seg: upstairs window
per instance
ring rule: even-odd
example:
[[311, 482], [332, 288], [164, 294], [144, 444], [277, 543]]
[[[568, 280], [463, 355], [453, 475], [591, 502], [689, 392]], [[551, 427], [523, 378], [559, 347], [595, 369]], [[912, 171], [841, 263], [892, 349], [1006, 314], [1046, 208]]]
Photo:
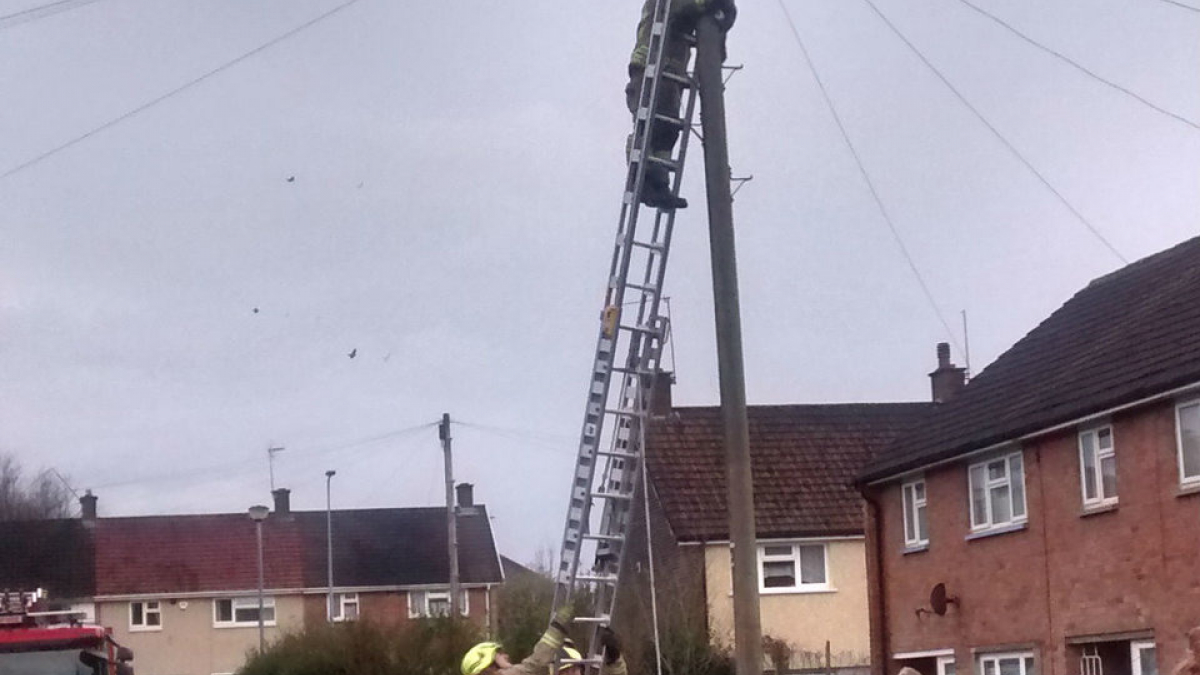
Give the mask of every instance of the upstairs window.
[[162, 629], [161, 605], [159, 601], [132, 601], [130, 605], [130, 631], [149, 631]]
[[[214, 601], [214, 627], [232, 627], [257, 626], [259, 621], [259, 606], [257, 597], [241, 597], [237, 598], [218, 599]], [[264, 625], [275, 626], [275, 601], [273, 597], [264, 597], [262, 616]]]
[[1005, 456], [969, 466], [971, 528], [977, 532], [1023, 523], [1027, 521], [1022, 452], [1017, 452]]
[[1088, 507], [1094, 507], [1115, 504], [1117, 500], [1117, 486], [1116, 459], [1111, 426], [1083, 431], [1079, 435], [1079, 443], [1083, 504]]
[[902, 489], [904, 514], [905, 544], [906, 548], [918, 548], [927, 546], [929, 542], [926, 509], [926, 487], [924, 479], [903, 484]]
[[338, 622], [345, 621], [353, 621], [359, 619], [359, 598], [358, 593], [338, 593], [333, 595], [331, 619]]
[[1037, 675], [1033, 653], [1027, 652], [1019, 653], [995, 654], [986, 654], [979, 657], [981, 675]]
[[760, 545], [758, 551], [760, 592], [766, 593], [819, 591], [832, 590], [828, 582], [826, 544], [797, 543], [795, 544], [772, 544]]
[[[409, 605], [409, 618], [446, 617], [450, 615], [450, 595], [448, 591], [410, 591], [408, 595]], [[460, 593], [459, 609], [462, 616], [469, 616], [468, 592], [463, 589]]]
[[1194, 400], [1179, 405], [1176, 409], [1177, 425], [1177, 438], [1180, 474], [1180, 483], [1185, 486], [1200, 485], [1200, 400]]

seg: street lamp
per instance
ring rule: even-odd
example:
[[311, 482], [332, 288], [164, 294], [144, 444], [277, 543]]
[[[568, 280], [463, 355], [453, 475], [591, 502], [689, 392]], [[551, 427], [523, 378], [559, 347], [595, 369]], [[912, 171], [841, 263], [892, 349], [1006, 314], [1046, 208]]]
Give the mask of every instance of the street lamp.
[[256, 527], [258, 574], [258, 616], [259, 654], [263, 653], [265, 648], [264, 627], [264, 574], [263, 551], [262, 523], [268, 516], [270, 511], [268, 507], [263, 505], [257, 505], [249, 507], [249, 516]]
[[324, 473], [327, 479], [327, 564], [328, 582], [327, 605], [327, 621], [332, 621], [333, 617], [333, 566], [332, 543], [331, 495], [331, 479], [336, 474], [336, 470], [328, 470]]

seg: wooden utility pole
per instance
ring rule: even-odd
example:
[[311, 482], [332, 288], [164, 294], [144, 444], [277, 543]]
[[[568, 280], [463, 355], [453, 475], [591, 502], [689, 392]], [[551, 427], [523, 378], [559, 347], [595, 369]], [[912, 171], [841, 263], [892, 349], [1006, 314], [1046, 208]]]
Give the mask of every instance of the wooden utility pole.
[[448, 548], [450, 575], [449, 604], [451, 617], [456, 618], [460, 616], [459, 574], [455, 498], [454, 493], [450, 424], [450, 417], [448, 413], [444, 413], [439, 428], [439, 437], [443, 444], [446, 489], [446, 500], [448, 536]]
[[724, 32], [711, 15], [704, 15], [697, 25], [697, 52], [695, 68], [700, 95], [714, 296], [721, 403], [726, 449], [730, 532], [733, 545], [733, 585], [735, 662], [737, 675], [761, 675], [763, 666], [762, 638], [758, 591], [753, 489], [750, 461], [734, 233], [724, 106], [723, 60], [724, 56]]

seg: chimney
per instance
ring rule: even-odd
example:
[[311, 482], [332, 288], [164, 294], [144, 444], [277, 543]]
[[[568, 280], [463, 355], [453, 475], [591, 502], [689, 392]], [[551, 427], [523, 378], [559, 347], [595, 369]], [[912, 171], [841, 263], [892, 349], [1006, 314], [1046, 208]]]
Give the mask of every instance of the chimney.
[[97, 517], [97, 503], [98, 499], [88, 488], [83, 496], [79, 498], [81, 509], [81, 519], [89, 521], [94, 521]]
[[474, 507], [473, 492], [473, 484], [467, 483], [460, 483], [455, 486], [457, 497], [457, 506], [461, 508]]
[[672, 386], [675, 381], [674, 374], [670, 372], [659, 370], [653, 376], [651, 384], [651, 399], [649, 412], [652, 417], [667, 417], [672, 411]]
[[938, 366], [936, 370], [929, 374], [931, 380], [932, 400], [936, 403], [944, 403], [956, 395], [965, 385], [965, 368], [955, 366], [950, 359], [950, 348], [949, 343], [937, 343], [937, 352]]
[[284, 488], [279, 488], [272, 491], [274, 502], [274, 510], [276, 515], [285, 516], [290, 515], [290, 489]]

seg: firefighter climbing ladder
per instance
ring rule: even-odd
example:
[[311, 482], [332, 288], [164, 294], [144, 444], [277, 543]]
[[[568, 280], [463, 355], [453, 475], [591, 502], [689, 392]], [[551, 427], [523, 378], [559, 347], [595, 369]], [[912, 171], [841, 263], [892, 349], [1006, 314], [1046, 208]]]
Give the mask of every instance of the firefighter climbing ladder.
[[[589, 652], [583, 662], [588, 673], [597, 672], [601, 661], [596, 631], [610, 622], [614, 609], [633, 503], [641, 471], [643, 427], [648, 411], [649, 387], [658, 365], [668, 328], [667, 318], [658, 316], [675, 215], [673, 210], [654, 209], [648, 238], [638, 232], [641, 192], [648, 162], [656, 163], [669, 171], [671, 194], [678, 194], [697, 97], [696, 81], [690, 76], [664, 70], [670, 0], [657, 0], [652, 20], [647, 63], [636, 111], [619, 225], [612, 258], [587, 400], [556, 579], [555, 610], [583, 591], [592, 599], [592, 615], [577, 617], [575, 622], [590, 624]], [[677, 157], [653, 157], [648, 148], [652, 121], [682, 128]], [[683, 114], [679, 119], [653, 111], [663, 79], [684, 87]], [[580, 569], [585, 556], [594, 556], [591, 568]], [[613, 373], [619, 374], [619, 387], [611, 387]], [[624, 354], [623, 365], [614, 365], [617, 354]], [[598, 519], [592, 511], [595, 505], [601, 505]]]

